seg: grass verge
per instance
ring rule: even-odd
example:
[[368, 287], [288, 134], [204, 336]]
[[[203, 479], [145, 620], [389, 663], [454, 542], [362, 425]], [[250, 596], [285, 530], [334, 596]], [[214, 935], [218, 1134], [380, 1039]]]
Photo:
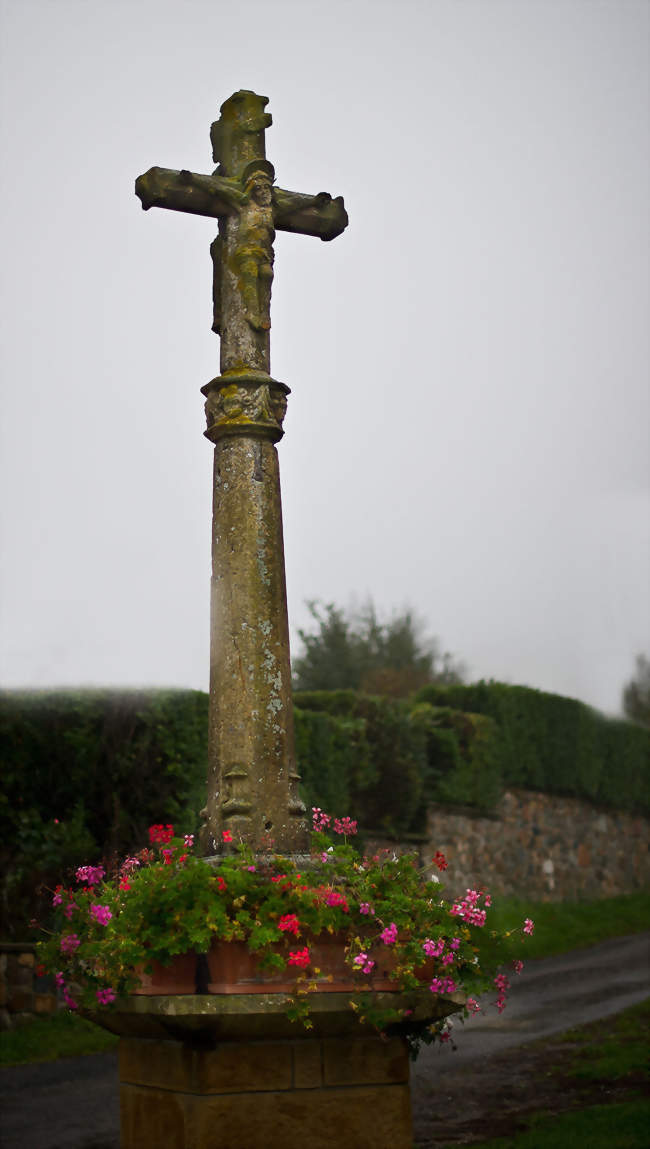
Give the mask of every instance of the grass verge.
[[86, 1020], [65, 1011], [61, 1011], [51, 1016], [38, 1018], [0, 1034], [0, 1065], [15, 1065], [104, 1052], [116, 1048], [118, 1038]]
[[615, 937], [641, 932], [650, 928], [650, 890], [632, 895], [600, 900], [555, 903], [527, 901], [520, 899], [495, 897], [488, 915], [488, 924], [496, 929], [505, 930], [522, 925], [527, 916], [535, 922], [533, 937], [523, 936], [520, 931], [513, 935], [513, 954], [524, 959], [553, 956], [593, 945]]
[[613, 1017], [570, 1030], [556, 1037], [528, 1045], [514, 1055], [526, 1062], [525, 1075], [528, 1080], [523, 1109], [512, 1114], [505, 1130], [502, 1121], [507, 1093], [498, 1099], [494, 1114], [484, 1114], [485, 1127], [489, 1129], [495, 1117], [500, 1137], [469, 1141], [477, 1149], [563, 1149], [582, 1145], [590, 1149], [646, 1149], [650, 1124], [648, 1046], [650, 1035], [650, 999]]
[[593, 1149], [646, 1149], [648, 1142], [648, 1133], [650, 1114], [650, 1103], [645, 1099], [640, 1098], [621, 1103], [595, 1106], [553, 1117], [539, 1116], [533, 1119], [527, 1131], [513, 1138], [500, 1138], [480, 1143], [474, 1142], [476, 1149], [572, 1149], [578, 1147]]

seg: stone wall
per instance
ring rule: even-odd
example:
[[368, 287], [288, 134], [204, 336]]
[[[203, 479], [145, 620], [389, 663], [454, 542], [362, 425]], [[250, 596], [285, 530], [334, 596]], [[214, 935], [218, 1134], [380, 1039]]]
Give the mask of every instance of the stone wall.
[[431, 807], [428, 818], [428, 845], [421, 851], [425, 862], [439, 849], [443, 851], [450, 864], [445, 880], [447, 896], [483, 885], [494, 894], [515, 895], [538, 900], [558, 901], [580, 898], [603, 898], [632, 892], [650, 886], [649, 820], [641, 816], [600, 809], [580, 800], [521, 790], [506, 791], [492, 816], [480, 815], [468, 808]]
[[36, 965], [34, 944], [26, 943], [0, 943], [0, 1028], [7, 1028], [31, 1015], [52, 1013], [57, 1007], [57, 997], [54, 990], [52, 978], [39, 976]]

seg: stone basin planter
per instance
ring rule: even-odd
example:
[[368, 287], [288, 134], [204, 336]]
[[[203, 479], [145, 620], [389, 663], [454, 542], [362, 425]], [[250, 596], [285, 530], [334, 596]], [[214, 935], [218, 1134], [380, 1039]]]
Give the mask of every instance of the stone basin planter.
[[[191, 952], [175, 957], [167, 967], [153, 961], [151, 973], [140, 972], [141, 983], [139, 988], [133, 991], [136, 995], [181, 995], [201, 993], [218, 994], [293, 993], [298, 976], [304, 971], [294, 965], [278, 971], [261, 968], [255, 954], [248, 949], [245, 942], [215, 940], [208, 954], [204, 956]], [[373, 954], [376, 964], [371, 975], [355, 974], [345, 960], [344, 952], [346, 939], [341, 935], [322, 934], [308, 942], [312, 964], [305, 972], [318, 991], [327, 993], [375, 991], [398, 991], [398, 985], [389, 976], [395, 965], [392, 950], [385, 946]], [[423, 984], [432, 976], [433, 962], [429, 961], [416, 972]], [[302, 938], [293, 948], [302, 949], [305, 943]]]

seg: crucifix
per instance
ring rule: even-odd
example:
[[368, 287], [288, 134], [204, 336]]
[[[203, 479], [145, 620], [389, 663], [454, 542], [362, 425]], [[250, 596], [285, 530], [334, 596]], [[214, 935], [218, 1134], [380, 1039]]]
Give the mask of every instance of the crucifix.
[[295, 759], [279, 469], [275, 444], [281, 437], [289, 387], [270, 376], [270, 304], [276, 230], [296, 232], [330, 240], [341, 234], [349, 222], [342, 198], [287, 192], [274, 185], [274, 168], [265, 156], [265, 131], [273, 119], [264, 109], [268, 99], [249, 91], [238, 91], [222, 105], [220, 118], [210, 128], [215, 171], [210, 175], [154, 167], [136, 179], [136, 192], [145, 210], [155, 206], [217, 218], [219, 234], [210, 247], [213, 264], [213, 330], [220, 335], [220, 375], [204, 386], [207, 438], [214, 443], [208, 790], [201, 844], [208, 855], [230, 848], [223, 840], [245, 841], [258, 850], [271, 843], [278, 852], [300, 854], [307, 848], [308, 830]]

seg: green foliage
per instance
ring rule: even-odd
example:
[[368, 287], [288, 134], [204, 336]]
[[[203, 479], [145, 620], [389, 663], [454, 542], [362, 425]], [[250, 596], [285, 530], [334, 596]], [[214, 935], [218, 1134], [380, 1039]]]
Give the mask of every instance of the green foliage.
[[434, 681], [451, 682], [460, 681], [461, 669], [449, 653], [441, 654], [436, 640], [428, 641], [423, 635], [421, 625], [409, 609], [387, 621], [380, 621], [371, 600], [356, 614], [346, 612], [333, 604], [321, 605], [315, 602], [307, 604], [316, 628], [311, 631], [299, 630], [304, 650], [293, 659], [295, 690], [306, 691], [353, 689], [364, 693], [405, 697], [426, 683]]
[[426, 703], [419, 703], [411, 710], [411, 722], [424, 732], [427, 763], [426, 800], [441, 803], [464, 804], [485, 810], [493, 808], [501, 795], [500, 761], [498, 731], [495, 721], [485, 716], [456, 711], [448, 707], [436, 707]]
[[417, 701], [492, 718], [497, 723], [499, 767], [504, 784], [586, 799], [606, 806], [628, 810], [650, 811], [650, 733], [641, 727], [608, 718], [578, 701], [524, 687], [482, 681], [473, 685], [425, 686], [417, 695]]
[[[465, 996], [487, 990], [510, 948], [509, 935], [482, 929], [481, 892], [461, 905], [443, 900], [443, 885], [418, 868], [417, 856], [382, 850], [371, 857], [358, 854], [346, 839], [357, 830], [350, 818], [334, 819], [320, 811], [314, 819], [310, 862], [297, 871], [296, 859], [267, 851], [259, 853], [223, 834], [229, 852], [210, 860], [194, 857], [190, 838], [175, 835], [171, 825], [150, 828], [151, 846], [124, 860], [107, 878], [102, 867], [84, 867], [72, 889], [57, 885], [54, 928], [37, 947], [38, 961], [55, 977], [69, 1008], [98, 1009], [137, 989], [142, 971], [154, 972], [154, 961], [168, 967], [176, 955], [207, 954], [210, 961], [212, 942], [242, 942], [255, 956], [258, 969], [279, 969], [294, 986], [289, 1015], [309, 1023], [309, 992], [331, 977], [320, 968], [319, 939], [332, 942], [344, 980], [366, 997], [358, 1007], [360, 1019], [381, 1029], [395, 1021], [414, 1044], [442, 1036], [446, 1014], [465, 1010]], [[393, 988], [401, 994], [422, 990], [423, 996], [384, 1003], [381, 998]], [[414, 1009], [420, 1009], [415, 1031], [409, 1019]], [[446, 870], [445, 860], [439, 855], [437, 866]]]
[[[305, 718], [306, 712], [327, 716], [342, 728], [353, 722], [355, 756], [350, 762], [347, 789], [349, 802], [345, 809], [366, 827], [397, 836], [402, 833], [420, 829], [424, 823], [425, 782], [427, 771], [425, 736], [420, 727], [411, 720], [409, 706], [400, 700], [364, 695], [351, 690], [300, 692], [294, 698]], [[305, 788], [310, 805], [324, 805], [320, 802], [311, 801], [313, 792], [308, 784]], [[302, 772], [302, 758], [298, 756], [298, 767]]]
[[[427, 804], [432, 801], [492, 808], [503, 784], [580, 797], [614, 808], [646, 810], [650, 807], [649, 733], [640, 726], [606, 718], [580, 703], [526, 688], [481, 682], [470, 686], [429, 684], [419, 692], [416, 703], [346, 690], [300, 692], [296, 697], [296, 740], [298, 765], [308, 806], [343, 810], [369, 829], [397, 837], [425, 830]], [[205, 799], [208, 697], [198, 692], [165, 691], [131, 692], [91, 691], [0, 695], [0, 756], [3, 766], [0, 812], [0, 931], [3, 936], [26, 940], [35, 935], [27, 923], [47, 909], [48, 901], [34, 892], [41, 885], [51, 888], [58, 873], [82, 865], [132, 850], [154, 820], [180, 822], [193, 831]]]
[[317, 806], [323, 809], [345, 810], [360, 816], [360, 811], [355, 811], [352, 795], [361, 793], [365, 786], [376, 780], [376, 771], [370, 763], [370, 753], [364, 720], [357, 718], [340, 717], [324, 712], [317, 712], [295, 705], [294, 713], [297, 760], [302, 781], [302, 789], [310, 807]]
[[624, 687], [622, 699], [624, 712], [629, 720], [650, 728], [650, 659], [640, 654], [636, 660], [636, 672], [629, 682]]
[[207, 761], [207, 696], [198, 692], [164, 691], [63, 691], [0, 694], [0, 759], [4, 765], [0, 798], [0, 870], [5, 876], [1, 884], [0, 931], [3, 936], [30, 937], [28, 921], [39, 913], [40, 905], [30, 894], [42, 883], [51, 885], [62, 864], [70, 867], [129, 850], [156, 818], [182, 819], [193, 829], [203, 800]]

